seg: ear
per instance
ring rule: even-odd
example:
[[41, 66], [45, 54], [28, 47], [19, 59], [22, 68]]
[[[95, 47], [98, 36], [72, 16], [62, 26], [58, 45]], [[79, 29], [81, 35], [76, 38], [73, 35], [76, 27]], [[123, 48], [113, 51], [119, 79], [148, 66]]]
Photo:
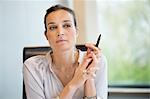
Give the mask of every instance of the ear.
[[47, 33], [45, 30], [44, 34], [47, 40], [48, 40]]

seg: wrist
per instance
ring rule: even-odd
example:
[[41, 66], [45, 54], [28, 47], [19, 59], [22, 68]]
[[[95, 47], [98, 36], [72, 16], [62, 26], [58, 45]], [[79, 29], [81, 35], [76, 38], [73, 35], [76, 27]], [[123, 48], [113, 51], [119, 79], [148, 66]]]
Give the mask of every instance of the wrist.
[[73, 83], [69, 83], [67, 86], [69, 90], [73, 91], [74, 92], [75, 92], [77, 88]]
[[87, 86], [91, 85], [89, 86], [95, 86], [95, 80], [93, 79], [88, 79], [87, 81], [86, 79], [85, 86], [89, 87]]
[[96, 92], [95, 81], [94, 79], [88, 79], [85, 84], [85, 86], [84, 91], [85, 89], [84, 93], [86, 97], [82, 99], [97, 99], [95, 98], [86, 98], [88, 97], [92, 97], [96, 96]]
[[[60, 97], [60, 99], [72, 99], [73, 96], [75, 92], [76, 91], [75, 86], [73, 86], [72, 84], [68, 84], [64, 88], [59, 97]], [[59, 98], [58, 98], [59, 99]]]

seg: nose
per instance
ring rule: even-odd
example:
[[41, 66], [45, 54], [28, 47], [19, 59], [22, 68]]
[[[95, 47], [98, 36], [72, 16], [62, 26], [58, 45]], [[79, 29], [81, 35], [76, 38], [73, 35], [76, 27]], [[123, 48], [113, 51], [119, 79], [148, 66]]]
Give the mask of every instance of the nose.
[[64, 35], [64, 31], [62, 27], [60, 25], [57, 31], [57, 36], [59, 36]]
[[59, 32], [57, 32], [57, 36], [60, 36], [65, 34], [61, 31]]

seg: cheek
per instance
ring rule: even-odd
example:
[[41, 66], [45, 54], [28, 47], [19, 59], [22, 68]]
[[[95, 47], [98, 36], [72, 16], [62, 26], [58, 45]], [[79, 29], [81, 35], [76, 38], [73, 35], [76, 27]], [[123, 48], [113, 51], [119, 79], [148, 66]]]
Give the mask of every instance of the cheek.
[[77, 35], [76, 31], [71, 31], [69, 35], [69, 37], [72, 42], [76, 43]]
[[76, 38], [77, 37], [77, 33], [75, 29], [73, 29], [69, 31], [70, 35], [72, 38]]
[[54, 37], [52, 34], [48, 33], [47, 34], [47, 39], [49, 42], [49, 43], [53, 42], [55, 38]]

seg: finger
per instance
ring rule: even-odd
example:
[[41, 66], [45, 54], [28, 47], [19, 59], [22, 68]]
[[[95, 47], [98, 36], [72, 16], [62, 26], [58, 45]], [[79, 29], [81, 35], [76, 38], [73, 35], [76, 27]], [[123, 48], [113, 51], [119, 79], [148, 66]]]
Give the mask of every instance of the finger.
[[95, 75], [97, 74], [93, 73], [90, 75], [94, 78], [97, 76]]
[[89, 74], [86, 69], [84, 70], [83, 71], [82, 75], [85, 80], [87, 80], [89, 78]]
[[95, 78], [96, 76], [96, 74], [94, 73], [89, 72], [88, 70], [84, 70], [83, 72], [83, 76], [84, 80], [91, 79]]
[[91, 67], [88, 69], [90, 72], [94, 72], [100, 69], [99, 67]]
[[80, 66], [81, 71], [82, 70], [86, 69], [89, 63], [92, 59], [93, 58], [86, 58], [86, 60], [85, 58]]
[[91, 54], [90, 53], [92, 49], [88, 48], [87, 49], [87, 54]]
[[97, 65], [98, 61], [98, 60], [95, 54], [92, 52], [92, 61], [88, 68], [86, 69], [90, 69], [91, 67], [95, 67]]
[[87, 55], [91, 53], [91, 52], [95, 52], [94, 53], [97, 57], [98, 59], [102, 54], [101, 49], [96, 47], [96, 48], [91, 49], [93, 48], [88, 48], [87, 51]]
[[93, 52], [92, 55], [93, 62], [95, 65], [98, 61], [98, 60], [95, 54]]
[[87, 43], [84, 45], [88, 48], [92, 50], [90, 51], [95, 50], [99, 50], [98, 47], [97, 48], [94, 44], [88, 43]]
[[88, 74], [87, 72], [88, 78], [88, 79], [92, 79], [96, 77], [96, 76], [95, 72], [88, 72], [87, 70]]
[[100, 52], [91, 52], [84, 57], [88, 58], [92, 58], [92, 54], [94, 53], [95, 54], [97, 59], [99, 59], [101, 57], [102, 53]]
[[92, 58], [92, 53], [90, 53], [86, 55], [85, 58]]
[[103, 55], [101, 54], [103, 53], [99, 52], [95, 54], [97, 59], [98, 59]]

